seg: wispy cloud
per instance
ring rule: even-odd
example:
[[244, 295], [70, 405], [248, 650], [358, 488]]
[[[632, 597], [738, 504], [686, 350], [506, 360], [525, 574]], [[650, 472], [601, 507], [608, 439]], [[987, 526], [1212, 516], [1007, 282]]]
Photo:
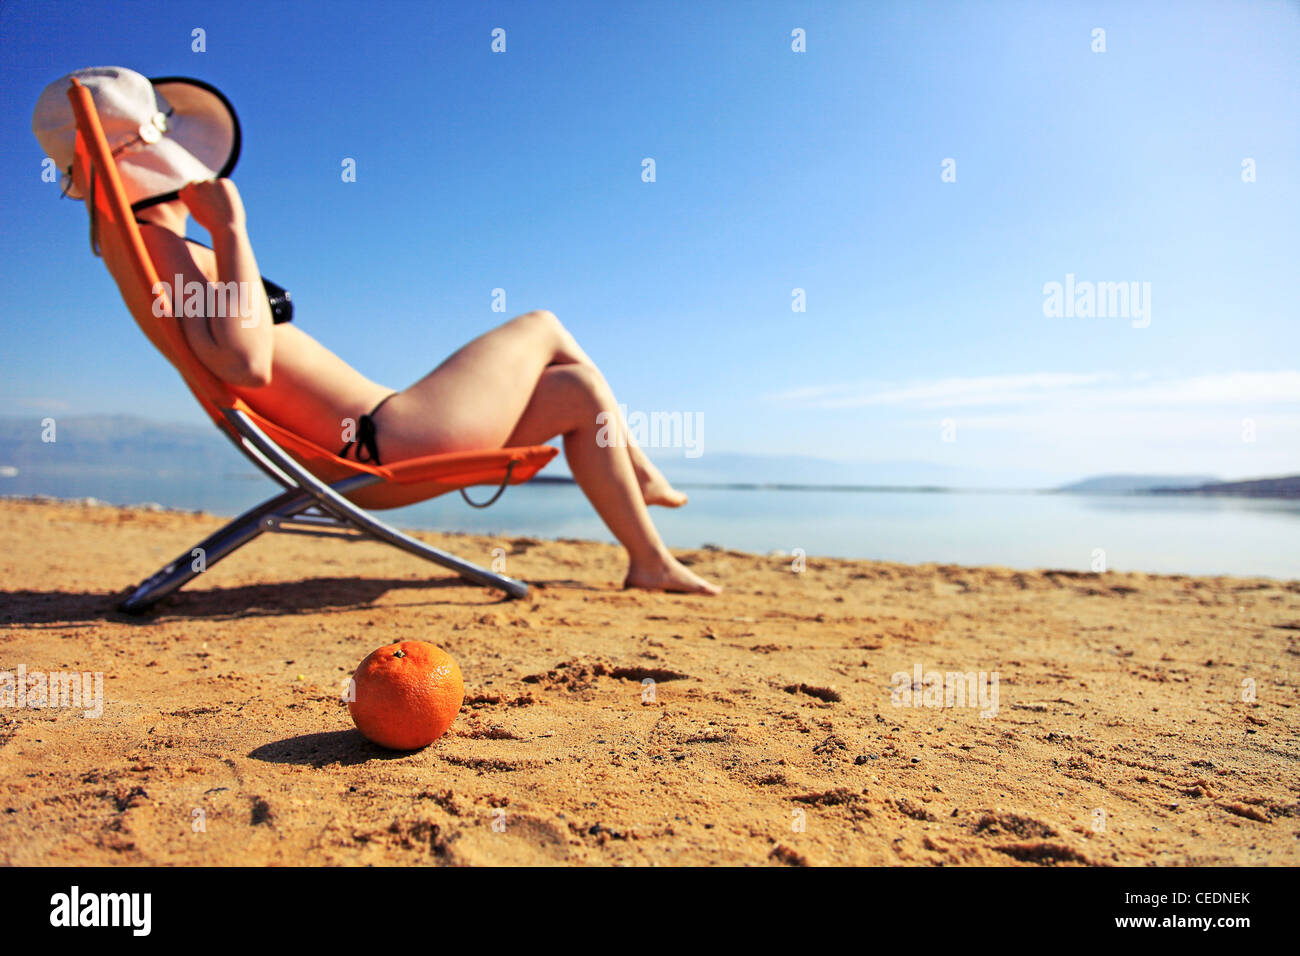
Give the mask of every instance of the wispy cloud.
[[1286, 370], [1269, 372], [1230, 372], [1188, 377], [1154, 377], [1144, 373], [1122, 377], [1109, 373], [1034, 373], [998, 376], [960, 377], [902, 383], [854, 383], [797, 387], [766, 396], [771, 401], [793, 408], [844, 409], [883, 406], [923, 409], [1033, 405], [1092, 407], [1103, 405], [1176, 406], [1191, 405], [1300, 403], [1300, 371]]
[[1300, 371], [1285, 370], [1270, 372], [1233, 372], [1191, 377], [1150, 380], [1133, 387], [1110, 391], [1103, 396], [1110, 403], [1143, 402], [1164, 405], [1205, 404], [1249, 404], [1300, 403]]

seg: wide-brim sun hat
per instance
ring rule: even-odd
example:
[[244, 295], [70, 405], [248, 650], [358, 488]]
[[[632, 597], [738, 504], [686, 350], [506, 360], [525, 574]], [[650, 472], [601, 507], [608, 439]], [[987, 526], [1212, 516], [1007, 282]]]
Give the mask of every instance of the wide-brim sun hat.
[[72, 179], [76, 131], [75, 119], [67, 95], [73, 77], [89, 90], [133, 210], [176, 199], [178, 190], [190, 183], [229, 176], [237, 161], [242, 141], [236, 112], [223, 94], [209, 83], [186, 77], [149, 78], [123, 67], [92, 67], [72, 72], [50, 84], [38, 98], [32, 121], [33, 131], [45, 152], [62, 173], [64, 193], [73, 198], [84, 198]]

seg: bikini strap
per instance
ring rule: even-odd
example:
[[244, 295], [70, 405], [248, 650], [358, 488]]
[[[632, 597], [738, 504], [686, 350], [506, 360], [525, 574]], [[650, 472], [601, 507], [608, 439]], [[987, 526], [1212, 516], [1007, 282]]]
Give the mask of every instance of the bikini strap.
[[[373, 417], [387, 401], [398, 393], [392, 392], [373, 407], [370, 413], [361, 415], [357, 425], [357, 438], [343, 446], [338, 457], [347, 458], [350, 451], [355, 448], [354, 459], [361, 463], [381, 464], [377, 444], [377, 432]], [[363, 449], [367, 457], [362, 457]]]
[[350, 450], [356, 449], [354, 457], [357, 462], [364, 463], [380, 464], [374, 423], [369, 414], [364, 414], [360, 417], [357, 427], [357, 439], [346, 444], [339, 452], [339, 457], [347, 458]]

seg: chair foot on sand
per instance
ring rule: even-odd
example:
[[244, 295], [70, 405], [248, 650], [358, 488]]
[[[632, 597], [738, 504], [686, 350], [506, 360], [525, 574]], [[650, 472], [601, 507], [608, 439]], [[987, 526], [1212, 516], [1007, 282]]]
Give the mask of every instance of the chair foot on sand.
[[[290, 489], [247, 511], [198, 543], [141, 583], [119, 606], [122, 611], [133, 614], [144, 613], [160, 600], [173, 593], [224, 558], [265, 533], [313, 533], [338, 538], [343, 531], [349, 538], [379, 538], [416, 556], [457, 572], [466, 582], [500, 589], [513, 599], [525, 598], [529, 592], [528, 584], [485, 569], [412, 538], [366, 513], [367, 522], [375, 527], [363, 527], [323, 512], [316, 497], [307, 490]], [[346, 479], [330, 491], [358, 484], [357, 479]], [[343, 499], [349, 510], [356, 507]]]

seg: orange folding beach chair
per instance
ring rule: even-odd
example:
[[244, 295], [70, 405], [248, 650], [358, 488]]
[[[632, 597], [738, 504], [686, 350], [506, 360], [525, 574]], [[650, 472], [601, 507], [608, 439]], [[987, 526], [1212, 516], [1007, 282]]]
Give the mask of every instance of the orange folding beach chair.
[[[528, 586], [415, 540], [373, 516], [368, 510], [401, 507], [459, 489], [468, 503], [482, 508], [495, 501], [508, 485], [528, 481], [559, 452], [555, 447], [535, 446], [435, 455], [379, 466], [347, 460], [283, 428], [250, 408], [194, 356], [171, 309], [170, 300], [145, 249], [89, 91], [73, 78], [68, 92], [78, 128], [73, 175], [86, 200], [92, 223], [92, 239], [138, 325], [175, 368], [214, 423], [260, 468], [285, 490], [239, 516], [145, 580], [120, 606], [128, 612], [141, 612], [266, 531], [374, 538], [457, 572], [463, 578], [520, 599], [528, 594]], [[463, 489], [477, 485], [498, 486], [495, 495], [480, 505], [470, 500]]]

